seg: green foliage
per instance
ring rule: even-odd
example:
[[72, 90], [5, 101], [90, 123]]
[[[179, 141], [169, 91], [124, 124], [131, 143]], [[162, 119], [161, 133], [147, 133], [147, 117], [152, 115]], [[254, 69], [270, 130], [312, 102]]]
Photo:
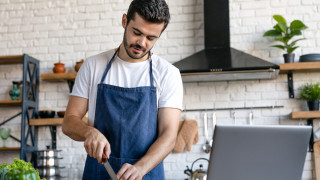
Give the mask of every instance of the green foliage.
[[31, 180], [40, 180], [40, 177], [38, 171], [31, 166], [33, 165], [29, 162], [26, 162], [22, 160], [15, 158], [13, 163], [10, 165], [6, 165], [8, 164], [4, 163], [1, 165], [0, 166], [0, 180], [5, 179], [3, 180], [9, 179], [13, 179], [13, 180], [17, 179], [18, 180], [22, 179]]
[[301, 31], [306, 29], [308, 28], [303, 22], [299, 20], [295, 20], [290, 23], [290, 26], [288, 26], [286, 21], [285, 18], [280, 15], [274, 15], [273, 17], [277, 22], [277, 23], [272, 29], [265, 32], [263, 36], [265, 37], [267, 36], [274, 37], [276, 42], [277, 41], [278, 41], [282, 43], [284, 45], [274, 45], [271, 47], [276, 47], [281, 49], [287, 52], [287, 53], [291, 53], [297, 48], [296, 43], [299, 41], [304, 39], [305, 38], [298, 39], [291, 42], [288, 42], [295, 36], [303, 35]]
[[303, 99], [309, 101], [316, 101], [320, 99], [320, 84], [318, 83], [308, 83], [302, 86], [302, 88], [301, 92], [300, 92], [302, 100]]

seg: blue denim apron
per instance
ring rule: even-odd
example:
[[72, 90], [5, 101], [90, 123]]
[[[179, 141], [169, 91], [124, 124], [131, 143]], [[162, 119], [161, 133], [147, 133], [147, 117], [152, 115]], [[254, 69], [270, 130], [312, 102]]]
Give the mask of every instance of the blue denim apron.
[[[107, 84], [103, 84], [104, 80], [119, 49], [114, 54], [107, 66], [100, 83], [98, 85], [95, 116], [94, 127], [104, 134], [111, 146], [111, 152], [109, 162], [116, 174], [124, 163], [134, 164], [142, 157], [157, 138], [157, 102], [156, 88], [153, 83], [152, 66], [152, 58], [150, 61], [150, 86], [137, 87], [133, 88], [125, 88]], [[87, 155], [87, 158], [84, 170], [83, 179], [88, 180], [108, 180], [110, 178], [104, 166], [95, 159]], [[145, 180], [164, 180], [164, 173], [163, 164], [162, 162], [142, 178]], [[151, 55], [149, 51], [149, 57], [151, 58]]]

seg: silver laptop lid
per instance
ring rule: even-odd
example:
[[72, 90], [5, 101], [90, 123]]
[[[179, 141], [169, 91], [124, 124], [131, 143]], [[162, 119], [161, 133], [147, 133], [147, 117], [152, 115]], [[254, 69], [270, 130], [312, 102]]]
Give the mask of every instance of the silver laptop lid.
[[262, 126], [232, 125], [217, 125], [215, 129], [213, 147], [210, 156], [210, 160], [208, 170], [208, 180], [301, 180], [309, 139], [310, 141], [311, 127], [307, 126], [284, 126], [280, 125], [274, 126]]

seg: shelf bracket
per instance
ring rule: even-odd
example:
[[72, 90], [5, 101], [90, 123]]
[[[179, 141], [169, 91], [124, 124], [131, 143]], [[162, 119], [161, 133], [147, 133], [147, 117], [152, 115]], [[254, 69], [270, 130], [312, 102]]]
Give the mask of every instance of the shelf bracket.
[[288, 71], [287, 77], [288, 81], [288, 88], [289, 94], [289, 98], [293, 99], [294, 98], [294, 94], [293, 79], [293, 75], [292, 71]]
[[307, 125], [311, 126], [312, 128], [311, 136], [309, 142], [309, 152], [313, 152], [314, 139], [313, 134], [314, 130], [313, 132], [313, 119], [308, 119], [307, 121]]
[[56, 126], [50, 126], [51, 138], [52, 138], [51, 141], [51, 145], [52, 143], [51, 147], [52, 149], [56, 149]]
[[22, 112], [19, 112], [19, 113], [11, 117], [4, 121], [5, 122], [0, 123], [0, 127], [1, 126], [5, 124], [18, 116], [22, 114]]
[[71, 94], [74, 84], [74, 80], [69, 80], [68, 78], [67, 82], [69, 87], [69, 91]]

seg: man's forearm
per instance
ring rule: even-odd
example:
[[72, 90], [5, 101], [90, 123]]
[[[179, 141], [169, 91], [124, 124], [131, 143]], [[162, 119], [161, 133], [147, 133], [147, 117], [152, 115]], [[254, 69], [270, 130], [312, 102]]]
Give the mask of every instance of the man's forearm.
[[155, 141], [144, 156], [135, 164], [140, 170], [143, 174], [144, 175], [148, 173], [150, 171], [157, 165], [171, 152], [174, 147], [176, 139], [176, 134], [173, 133], [169, 131], [166, 131], [162, 134], [160, 134], [156, 141]]
[[84, 121], [83, 123], [82, 119], [76, 116], [71, 115], [65, 117], [62, 125], [62, 129], [63, 133], [70, 137], [72, 139], [78, 141], [84, 141], [87, 133], [88, 133], [94, 128], [90, 126], [88, 126]]

